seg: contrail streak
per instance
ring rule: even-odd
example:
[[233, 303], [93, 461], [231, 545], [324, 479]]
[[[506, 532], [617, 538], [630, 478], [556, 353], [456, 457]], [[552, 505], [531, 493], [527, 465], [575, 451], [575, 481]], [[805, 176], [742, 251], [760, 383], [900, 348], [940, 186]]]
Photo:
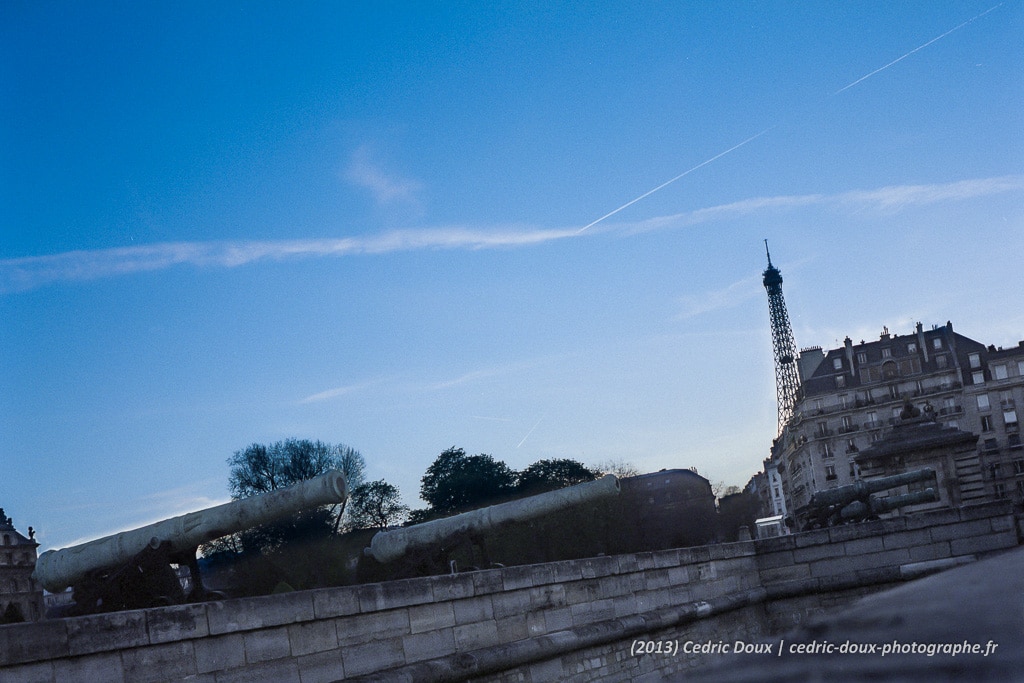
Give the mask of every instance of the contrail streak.
[[938, 36], [885, 65], [856, 80], [833, 93], [834, 96], [885, 70], [913, 54], [936, 42], [991, 12], [999, 7], [1004, 3], [1000, 3]]
[[579, 229], [576, 234], [579, 234], [599, 223], [660, 190], [689, 174], [707, 165], [741, 147], [763, 135], [773, 129], [776, 126], [772, 126], [764, 130], [732, 147], [704, 161], [619, 207]]
[[541, 417], [523, 438], [516, 447], [517, 449], [522, 446], [529, 437], [539, 425], [544, 418], [543, 414]]

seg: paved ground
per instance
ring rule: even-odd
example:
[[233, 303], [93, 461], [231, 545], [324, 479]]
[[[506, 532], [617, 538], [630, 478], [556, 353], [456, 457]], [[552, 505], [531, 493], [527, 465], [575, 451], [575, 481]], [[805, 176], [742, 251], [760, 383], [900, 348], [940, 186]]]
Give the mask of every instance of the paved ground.
[[[826, 681], [833, 683], [844, 681], [1024, 681], [1024, 547], [860, 599], [855, 605], [762, 644], [771, 648], [770, 653], [723, 653], [712, 667], [666, 679], [674, 683], [685, 681], [742, 683], [772, 681]], [[854, 655], [844, 651], [852, 649], [865, 651]]]

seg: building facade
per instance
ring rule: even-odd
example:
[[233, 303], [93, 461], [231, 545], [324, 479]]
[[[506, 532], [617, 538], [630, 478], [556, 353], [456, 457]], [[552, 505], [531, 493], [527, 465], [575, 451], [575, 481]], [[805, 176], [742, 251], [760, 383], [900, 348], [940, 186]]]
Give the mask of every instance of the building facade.
[[874, 478], [875, 472], [863, 472], [857, 455], [889, 436], [907, 409], [949, 429], [974, 435], [973, 447], [959, 450], [948, 476], [959, 492], [949, 503], [959, 505], [1009, 498], [1024, 501], [1024, 454], [1019, 433], [1018, 406], [1024, 405], [1024, 341], [1009, 350], [986, 345], [955, 332], [951, 323], [925, 330], [919, 322], [912, 334], [890, 334], [886, 328], [877, 341], [855, 343], [847, 337], [843, 347], [826, 351], [817, 347], [802, 350], [799, 359], [801, 386], [793, 416], [774, 443], [765, 468], [777, 471], [787, 508], [792, 511], [808, 503], [814, 491], [850, 484], [863, 477]]
[[38, 544], [34, 539], [34, 532], [29, 527], [29, 536], [25, 537], [14, 528], [12, 521], [0, 507], [0, 623], [14, 623], [24, 621], [34, 621], [44, 618], [42, 588], [31, 578], [35, 567]]

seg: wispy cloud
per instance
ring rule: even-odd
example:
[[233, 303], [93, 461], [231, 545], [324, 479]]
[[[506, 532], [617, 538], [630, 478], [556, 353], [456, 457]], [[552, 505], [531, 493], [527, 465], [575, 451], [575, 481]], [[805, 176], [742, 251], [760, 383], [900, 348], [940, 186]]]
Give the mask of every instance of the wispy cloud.
[[351, 394], [373, 385], [379, 384], [382, 380], [372, 380], [364, 382], [348, 385], [336, 387], [313, 394], [300, 400], [298, 404], [307, 404], [318, 403], [342, 396]]
[[391, 252], [436, 249], [481, 249], [526, 246], [574, 236], [575, 230], [548, 230], [525, 227], [505, 227], [486, 229], [452, 227], [423, 230], [403, 230], [362, 237], [265, 241], [238, 241], [169, 243], [74, 252], [0, 260], [0, 293], [28, 290], [59, 281], [83, 281], [149, 271], [161, 270], [180, 265], [231, 268], [259, 262], [303, 258], [340, 257], [361, 254], [382, 254]]
[[354, 152], [344, 173], [344, 178], [355, 185], [369, 191], [379, 205], [388, 205], [398, 203], [419, 205], [419, 194], [424, 186], [419, 181], [402, 177], [386, 171], [373, 158], [369, 147], [364, 145]]
[[694, 317], [708, 312], [735, 307], [746, 301], [762, 295], [760, 278], [756, 277], [748, 277], [733, 283], [722, 289], [693, 295], [686, 295], [682, 297], [683, 310], [679, 317], [685, 319]]
[[[578, 228], [548, 229], [525, 225], [504, 225], [488, 227], [468, 227], [454, 226], [415, 230], [400, 230], [365, 236], [338, 238], [164, 243], [96, 250], [71, 251], [58, 254], [0, 260], [0, 294], [34, 289], [55, 282], [92, 280], [187, 265], [208, 268], [232, 268], [260, 262], [307, 258], [320, 258], [423, 250], [515, 248], [583, 236]], [[929, 185], [902, 185], [829, 194], [786, 195], [750, 198], [734, 202], [631, 223], [600, 226], [605, 230], [631, 233], [684, 227], [770, 212], [788, 211], [815, 206], [858, 210], [874, 210], [886, 215], [917, 206], [969, 200], [998, 194], [1024, 191], [1024, 174]], [[601, 228], [594, 228], [584, 234], [591, 235]]]
[[892, 214], [912, 207], [967, 200], [999, 194], [1024, 191], [1024, 174], [990, 178], [966, 180], [943, 184], [890, 186], [869, 190], [855, 190], [831, 194], [786, 195], [752, 198], [676, 214], [656, 217], [617, 227], [635, 232], [691, 226], [710, 222], [754, 215], [769, 211], [777, 212], [814, 206], [851, 208], [859, 211], [872, 210], [884, 214]]

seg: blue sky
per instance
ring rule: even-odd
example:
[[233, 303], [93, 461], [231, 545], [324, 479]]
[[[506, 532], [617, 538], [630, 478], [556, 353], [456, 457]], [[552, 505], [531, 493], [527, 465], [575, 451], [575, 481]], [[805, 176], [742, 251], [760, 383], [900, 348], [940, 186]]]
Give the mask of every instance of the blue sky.
[[953, 321], [956, 330], [986, 343], [1009, 346], [1024, 338], [1024, 114], [1024, 6], [1019, 2], [457, 3], [82, 3], [10, 1], [0, 5], [0, 502], [23, 531], [33, 525], [45, 550], [226, 500], [228, 456], [249, 444], [298, 437], [348, 444], [364, 453], [370, 479], [386, 478], [417, 508], [419, 479], [437, 454], [453, 444], [521, 468], [542, 458], [625, 459], [646, 470], [692, 466], [715, 483], [743, 485], [765, 458], [777, 425], [767, 301], [760, 282], [766, 237], [780, 269], [798, 346], [824, 345]]

